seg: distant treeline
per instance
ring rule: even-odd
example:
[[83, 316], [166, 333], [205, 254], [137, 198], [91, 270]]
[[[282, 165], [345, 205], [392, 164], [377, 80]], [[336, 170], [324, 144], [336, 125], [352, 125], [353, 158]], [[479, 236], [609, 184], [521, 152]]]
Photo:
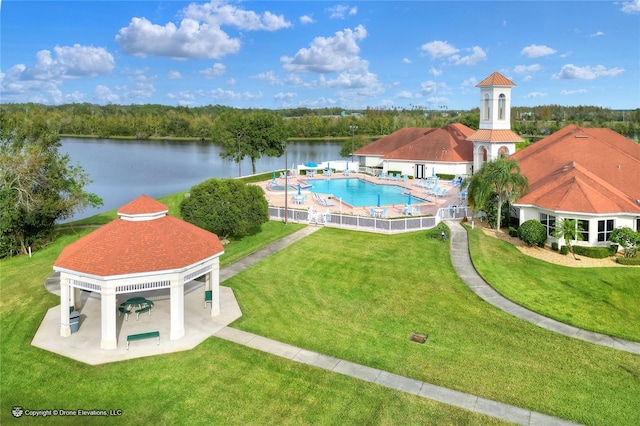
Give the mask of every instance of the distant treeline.
[[[226, 106], [214, 105], [195, 107], [171, 106], [155, 104], [135, 105], [98, 105], [87, 103], [78, 103], [52, 106], [32, 103], [22, 104], [0, 104], [0, 122], [4, 125], [26, 124], [29, 128], [53, 131], [63, 135], [90, 136], [102, 138], [119, 137], [129, 137], [139, 139], [162, 138], [186, 138], [211, 140], [211, 129], [214, 122], [223, 112], [237, 109]], [[349, 110], [335, 107], [318, 109], [298, 108], [271, 110], [262, 110], [285, 117], [289, 138], [324, 138], [349, 137], [353, 135], [381, 136], [405, 127], [441, 127], [452, 122], [460, 122], [474, 129], [478, 129], [479, 109], [463, 111], [438, 109], [430, 110], [421, 107], [381, 109]], [[614, 110], [593, 106], [568, 107], [556, 105], [530, 107], [512, 107], [512, 130], [527, 138], [538, 139], [572, 123], [588, 127], [608, 127], [627, 137], [636, 138], [640, 133], [640, 109], [630, 110]], [[259, 111], [256, 109], [240, 109], [240, 111]]]

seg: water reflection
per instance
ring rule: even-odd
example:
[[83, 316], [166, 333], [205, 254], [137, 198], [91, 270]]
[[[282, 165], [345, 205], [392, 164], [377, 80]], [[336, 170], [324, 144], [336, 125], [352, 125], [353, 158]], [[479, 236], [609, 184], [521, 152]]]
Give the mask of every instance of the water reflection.
[[[192, 141], [185, 142], [169, 141], [153, 141], [62, 138], [61, 153], [70, 155], [73, 163], [79, 162], [94, 182], [87, 186], [87, 190], [95, 193], [104, 200], [104, 206], [98, 209], [87, 209], [69, 220], [75, 220], [91, 216], [97, 213], [117, 208], [142, 194], [158, 197], [186, 190], [192, 186], [211, 177], [225, 178], [238, 176], [238, 164], [220, 157], [221, 148], [217, 145]], [[287, 154], [288, 166], [306, 163], [312, 161], [318, 163], [323, 161], [339, 159], [340, 143], [324, 141], [320, 142], [297, 141], [289, 144]], [[267, 157], [258, 159], [256, 163], [256, 172], [261, 173], [285, 168], [284, 156], [277, 158]], [[246, 158], [241, 165], [242, 173], [246, 175], [251, 173], [252, 168], [250, 159]]]

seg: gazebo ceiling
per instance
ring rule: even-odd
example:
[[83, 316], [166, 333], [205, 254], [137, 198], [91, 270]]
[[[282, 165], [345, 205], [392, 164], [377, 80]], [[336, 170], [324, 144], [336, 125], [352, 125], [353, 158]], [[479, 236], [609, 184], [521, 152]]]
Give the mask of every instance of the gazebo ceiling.
[[103, 277], [148, 273], [171, 270], [179, 270], [202, 261], [222, 254], [224, 249], [217, 235], [174, 217], [167, 215], [167, 206], [144, 195], [121, 207], [118, 212], [120, 217], [64, 248], [54, 264], [54, 269], [63, 270]]

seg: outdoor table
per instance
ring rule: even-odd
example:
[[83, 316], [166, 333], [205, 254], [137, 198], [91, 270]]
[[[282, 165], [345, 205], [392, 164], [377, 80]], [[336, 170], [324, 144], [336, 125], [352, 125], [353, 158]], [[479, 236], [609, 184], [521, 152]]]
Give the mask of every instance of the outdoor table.
[[139, 308], [143, 305], [142, 304], [146, 302], [146, 299], [143, 297], [133, 297], [126, 300], [125, 303], [130, 306], [134, 306]]
[[293, 197], [293, 201], [298, 204], [302, 204], [303, 196], [301, 195], [295, 194]]
[[382, 218], [384, 210], [383, 209], [378, 207], [373, 209], [376, 218]]

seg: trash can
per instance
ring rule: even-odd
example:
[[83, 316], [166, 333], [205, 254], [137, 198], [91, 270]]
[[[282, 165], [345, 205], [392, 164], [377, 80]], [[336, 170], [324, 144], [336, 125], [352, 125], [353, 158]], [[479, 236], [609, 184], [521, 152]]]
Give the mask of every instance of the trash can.
[[70, 329], [71, 333], [74, 333], [78, 331], [79, 327], [79, 320], [80, 314], [78, 311], [74, 311], [70, 313], [70, 320], [69, 325], [70, 323]]

